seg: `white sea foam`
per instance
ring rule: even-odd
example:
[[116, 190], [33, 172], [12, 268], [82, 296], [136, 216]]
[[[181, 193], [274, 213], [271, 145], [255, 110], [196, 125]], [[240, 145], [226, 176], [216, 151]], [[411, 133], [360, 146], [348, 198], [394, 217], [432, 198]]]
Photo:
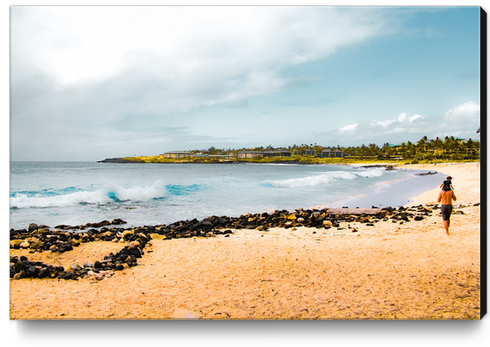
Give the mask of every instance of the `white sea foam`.
[[329, 172], [306, 177], [283, 180], [272, 181], [268, 181], [268, 183], [275, 187], [292, 188], [296, 188], [311, 187], [331, 184], [336, 181], [347, 180], [353, 180], [361, 178], [367, 178], [378, 177], [383, 175], [383, 171], [376, 169], [369, 170], [356, 172], [340, 171]]
[[125, 188], [126, 187], [115, 187], [113, 190], [116, 198], [121, 201], [127, 201], [125, 200], [136, 201], [145, 201], [157, 198], [160, 198], [166, 195], [166, 188], [164, 184], [161, 180], [158, 180], [150, 186], [146, 186], [142, 187], [138, 186]]
[[[10, 227], [15, 228], [25, 228], [32, 222], [50, 225], [68, 224], [73, 225], [122, 217], [130, 225], [163, 224], [194, 218], [201, 219], [213, 215], [237, 216], [251, 212], [260, 212], [273, 210], [320, 206], [344, 200], [348, 197], [371, 193], [380, 182], [391, 182], [408, 177], [410, 173], [396, 170], [386, 171], [382, 168], [355, 168], [329, 165], [269, 165], [255, 164], [233, 165], [209, 165], [205, 164], [185, 165], [104, 165], [92, 163], [47, 163], [41, 162], [11, 164], [10, 214]], [[392, 205], [392, 198], [384, 198]]]
[[77, 191], [72, 193], [55, 195], [47, 195], [40, 193], [33, 194], [19, 193], [10, 198], [10, 207], [20, 208], [39, 207], [52, 207], [73, 206], [79, 204], [105, 204], [113, 202], [130, 201], [147, 201], [155, 198], [159, 198], [163, 197], [167, 194], [165, 186], [161, 180], [158, 180], [150, 186], [121, 187], [121, 186], [108, 187], [96, 190]]
[[83, 203], [106, 203], [110, 201], [110, 199], [105, 191], [98, 191], [84, 191], [72, 193], [64, 195], [52, 196], [44, 196], [40, 194], [37, 194], [33, 196], [28, 196], [25, 194], [19, 194], [10, 198], [10, 207], [22, 208], [35, 207], [48, 207], [67, 206], [71, 206]]
[[381, 169], [370, 169], [365, 171], [361, 171], [356, 174], [359, 175], [357, 176], [370, 178], [375, 177], [379, 177], [383, 175], [383, 172], [386, 170], [383, 168]]

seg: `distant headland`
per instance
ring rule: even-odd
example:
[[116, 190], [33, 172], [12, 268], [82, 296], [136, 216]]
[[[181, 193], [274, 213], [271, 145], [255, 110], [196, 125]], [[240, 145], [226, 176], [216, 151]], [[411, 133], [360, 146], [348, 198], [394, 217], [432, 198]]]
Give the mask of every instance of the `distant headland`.
[[335, 146], [326, 147], [315, 144], [305, 144], [274, 148], [273, 146], [236, 149], [219, 149], [212, 147], [206, 150], [173, 151], [153, 156], [140, 156], [113, 158], [107, 158], [97, 163], [214, 163], [230, 164], [247, 163], [305, 164], [351, 164], [381, 162], [405, 164], [422, 164], [446, 162], [455, 162], [476, 161], [480, 159], [480, 140], [456, 138], [452, 136], [447, 136], [443, 139], [429, 139], [425, 136], [415, 143], [409, 141], [397, 144], [385, 143], [381, 148], [375, 144], [345, 147]]

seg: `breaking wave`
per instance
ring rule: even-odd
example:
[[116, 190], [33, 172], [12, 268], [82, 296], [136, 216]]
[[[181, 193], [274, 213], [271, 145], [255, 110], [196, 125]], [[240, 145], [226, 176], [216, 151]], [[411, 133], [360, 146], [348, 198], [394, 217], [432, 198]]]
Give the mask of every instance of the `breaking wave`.
[[371, 169], [371, 170], [351, 172], [345, 171], [340, 171], [324, 173], [316, 175], [304, 177], [284, 180], [270, 181], [266, 182], [272, 187], [287, 188], [297, 188], [312, 187], [326, 185], [345, 180], [352, 180], [369, 178], [382, 176], [384, 169]]
[[171, 196], [177, 196], [188, 195], [204, 189], [204, 187], [196, 184], [188, 186], [180, 185], [165, 185], [161, 180], [157, 180], [152, 185], [146, 186], [123, 187], [119, 186], [103, 188], [94, 190], [71, 187], [60, 189], [47, 189], [32, 191], [21, 191], [10, 193], [10, 208], [50, 207], [73, 206], [79, 204], [106, 204], [128, 202], [139, 202], [150, 201], [156, 199], [161, 200]]

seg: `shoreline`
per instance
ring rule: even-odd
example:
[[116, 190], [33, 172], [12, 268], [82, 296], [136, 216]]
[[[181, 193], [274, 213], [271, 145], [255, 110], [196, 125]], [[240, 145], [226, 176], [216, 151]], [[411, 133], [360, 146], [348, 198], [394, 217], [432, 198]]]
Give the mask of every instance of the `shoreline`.
[[[462, 208], [456, 208], [452, 217], [451, 236], [446, 237], [437, 208], [422, 220], [380, 220], [375, 223], [339, 221], [339, 226], [326, 229], [301, 226], [263, 230], [230, 229], [231, 233], [204, 238], [197, 237], [163, 240], [155, 238], [146, 246], [137, 266], [127, 268], [102, 279], [81, 278], [76, 280], [32, 279], [10, 280], [10, 319], [354, 319], [479, 319], [480, 306], [480, 197], [479, 193], [480, 175], [477, 163], [429, 167], [455, 178], [454, 187]], [[98, 241], [81, 245], [72, 251], [57, 255], [50, 252], [27, 253], [27, 257], [35, 255], [45, 262], [67, 265], [93, 260], [108, 251], [115, 252], [128, 244], [119, 242]], [[429, 204], [438, 197], [436, 188], [418, 195], [408, 205]], [[427, 170], [427, 165], [409, 165], [407, 169]]]
[[[119, 201], [114, 200], [114, 205], [109, 199], [107, 209], [110, 211], [108, 216], [104, 216], [99, 213], [96, 221], [106, 218], [120, 218], [127, 219], [131, 225], [136, 227], [147, 224], [169, 223], [183, 219], [191, 219], [195, 218], [202, 219], [214, 214], [226, 214], [230, 216], [237, 216], [244, 213], [268, 212], [272, 209], [285, 209], [308, 208], [327, 203], [332, 207], [342, 207], [346, 194], [336, 193], [337, 197], [333, 198], [329, 196], [311, 195], [311, 201], [304, 199], [297, 201], [293, 199], [272, 201], [272, 204], [253, 204], [251, 203], [241, 208], [223, 210], [218, 204], [212, 209], [205, 209], [198, 214], [192, 212], [199, 211], [199, 207], [194, 211], [190, 210], [185, 215], [181, 214], [174, 215], [166, 213], [164, 218], [154, 218], [153, 216], [157, 215], [155, 211], [150, 211], [147, 215], [151, 217], [146, 219], [145, 212], [142, 208], [140, 214], [135, 214], [133, 218], [123, 211], [119, 214], [117, 207]], [[58, 224], [84, 224], [88, 221], [92, 221], [89, 215], [84, 215], [74, 219], [69, 217], [76, 216], [76, 214], [71, 215], [69, 210], [65, 210], [66, 216], [62, 213], [53, 212], [52, 216], [44, 216], [43, 210], [30, 209], [28, 204], [30, 200], [24, 201], [20, 200], [21, 195], [19, 193], [19, 197], [15, 196], [20, 204], [10, 208], [11, 216], [11, 228], [20, 229], [25, 228], [32, 222], [54, 226]], [[258, 171], [269, 170], [266, 167], [282, 172], [281, 167], [303, 167], [303, 171], [310, 167], [312, 171], [335, 170], [348, 171], [356, 175], [362, 176], [361, 172], [367, 170], [373, 170], [380, 171], [376, 174], [385, 177], [379, 179], [390, 179], [385, 176], [390, 176], [393, 172], [384, 171], [386, 167], [392, 167], [389, 165], [381, 165], [379, 164], [369, 165], [365, 167], [360, 165], [336, 166], [332, 165], [320, 166], [297, 166], [297, 164], [261, 164], [251, 163], [243, 165], [250, 168], [246, 170]], [[348, 204], [349, 207], [371, 207], [373, 204], [379, 207], [403, 205], [406, 201], [391, 201], [390, 196], [385, 194], [381, 199], [382, 201], [375, 203], [374, 200], [380, 200], [374, 197], [372, 202], [367, 198], [367, 202], [359, 205], [354, 202]], [[32, 201], [32, 205], [39, 205], [39, 207], [50, 205], [57, 206], [57, 201], [42, 201], [38, 199], [39, 201]], [[363, 187], [361, 192], [355, 194], [368, 194], [375, 191], [375, 188]], [[137, 188], [143, 188], [147, 187], [151, 184], [155, 185], [157, 177]], [[200, 166], [204, 170], [207, 168], [220, 171], [227, 172], [224, 166], [213, 169], [209, 166]], [[133, 207], [140, 207], [137, 203], [130, 205], [123, 201], [121, 205], [122, 208]], [[175, 163], [174, 168], [181, 168], [178, 170], [187, 171], [186, 166], [181, 166]], [[229, 168], [230, 172], [235, 172], [242, 171], [239, 167]], [[61, 203], [58, 207], [61, 209], [69, 205]], [[152, 166], [153, 169], [147, 167], [152, 171], [158, 170], [158, 166]], [[139, 171], [143, 174], [147, 170], [142, 167]], [[68, 199], [74, 199], [75, 195], [67, 195]], [[30, 210], [24, 216], [23, 208]], [[109, 165], [114, 168], [109, 170], [117, 170], [117, 166]], [[170, 192], [161, 193], [162, 196], [166, 194], [173, 194]], [[333, 187], [329, 189], [342, 189], [343, 188]], [[98, 164], [91, 164], [95, 169]], [[110, 198], [112, 199], [115, 195], [111, 193]], [[399, 175], [408, 176], [400, 173], [394, 176]], [[324, 193], [330, 195], [329, 190]], [[99, 204], [104, 206], [104, 201]], [[347, 182], [338, 184], [350, 184]], [[390, 185], [387, 183], [384, 189]], [[107, 188], [112, 192], [113, 188]], [[101, 190], [102, 194], [107, 193]], [[426, 178], [420, 178], [421, 181]], [[91, 205], [89, 202], [87, 208]], [[359, 170], [352, 169], [353, 167]]]
[[[468, 204], [472, 201], [476, 201], [480, 202], [480, 163], [447, 163], [436, 165], [426, 164], [404, 165], [403, 168], [421, 170], [436, 170], [441, 173], [452, 176], [454, 181], [453, 185], [458, 199], [455, 203]], [[438, 186], [436, 188], [426, 191], [419, 195], [415, 196], [409, 204], [430, 203], [435, 203], [440, 190]]]

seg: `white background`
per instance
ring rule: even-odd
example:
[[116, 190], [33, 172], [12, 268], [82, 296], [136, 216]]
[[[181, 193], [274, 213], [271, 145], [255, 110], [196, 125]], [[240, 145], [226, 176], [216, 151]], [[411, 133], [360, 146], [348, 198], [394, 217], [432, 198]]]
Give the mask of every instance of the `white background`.
[[[213, 321], [9, 321], [9, 279], [5, 255], [2, 270], [2, 327], [4, 346], [129, 346], [133, 345], [180, 346], [314, 346], [322, 345], [336, 346], [440, 346], [449, 347], [453, 346], [486, 345], [490, 339], [490, 319], [488, 315], [482, 321], [280, 321], [225, 321], [221, 322]], [[409, 1], [409, 4], [397, 1], [344, 1], [340, 2], [314, 1], [250, 1], [246, 2], [230, 1], [187, 1], [183, 2], [155, 1], [147, 1], [140, 3], [125, 1], [92, 1], [76, 2], [72, 1], [26, 2], [11, 0], [10, 2], [2, 1], [0, 9], [1, 43], [0, 57], [2, 62], [1, 77], [2, 145], [4, 182], [8, 182], [9, 134], [9, 5], [132, 5], [136, 4], [155, 5], [228, 5], [232, 4], [255, 5], [406, 5], [414, 6], [419, 5], [449, 5], [482, 6], [488, 13], [490, 9], [487, 0], [480, 2], [447, 1], [443, 2]], [[7, 252], [8, 208], [8, 184], [3, 184], [1, 193], [2, 199], [2, 221], [4, 240], [3, 250]]]

